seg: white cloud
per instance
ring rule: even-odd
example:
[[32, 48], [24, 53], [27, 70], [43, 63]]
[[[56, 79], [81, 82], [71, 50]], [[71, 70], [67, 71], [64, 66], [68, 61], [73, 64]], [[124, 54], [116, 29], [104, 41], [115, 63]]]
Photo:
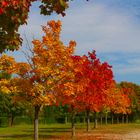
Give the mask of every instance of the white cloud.
[[[62, 20], [62, 40], [67, 44], [69, 40], [76, 40], [77, 44], [76, 50], [76, 54], [86, 54], [94, 48], [98, 53], [112, 54], [107, 61], [113, 65], [113, 69], [117, 77], [118, 73], [119, 75], [128, 74], [128, 75], [135, 73], [140, 74], [140, 60], [138, 60], [138, 56], [133, 59], [127, 56], [124, 59], [120, 60], [116, 63], [117, 57], [112, 53], [116, 53], [120, 52], [124, 54], [130, 54], [140, 53], [140, 25], [136, 21], [134, 16], [129, 11], [121, 12], [124, 10], [119, 10], [111, 8], [104, 4], [98, 3], [89, 2], [89, 3], [82, 5], [74, 6], [74, 3], [67, 12], [67, 16], [63, 18], [60, 16], [49, 16], [51, 17], [40, 16], [39, 9], [34, 9], [31, 11], [27, 26], [22, 26], [19, 33], [24, 34], [24, 32], [31, 41], [33, 34], [37, 38], [41, 38], [42, 34], [41, 29], [41, 25], [46, 25], [47, 21], [51, 19], [58, 19]], [[122, 65], [118, 63], [125, 60], [129, 64], [123, 63]], [[16, 55], [17, 59], [19, 59], [21, 55]], [[25, 40], [23, 46], [23, 48], [25, 44]]]
[[38, 8], [35, 12], [35, 10], [32, 10], [30, 17], [28, 21], [28, 26], [23, 26], [20, 30], [21, 33], [26, 32], [24, 33], [28, 34], [29, 38], [32, 38], [32, 34], [36, 37], [40, 38], [42, 35], [41, 29], [41, 25], [46, 25], [47, 21], [51, 19], [61, 19], [63, 23], [62, 30], [62, 38], [64, 42], [68, 42], [71, 38], [72, 39], [76, 40], [78, 45], [76, 51], [77, 49], [76, 53], [81, 54], [81, 52], [85, 52], [91, 50], [93, 48], [100, 52], [136, 52], [140, 51], [140, 46], [139, 48], [140, 40], [139, 38], [140, 34], [140, 26], [134, 22], [133, 21], [134, 19], [131, 14], [125, 12], [125, 14], [122, 13], [106, 6], [102, 4], [98, 4], [90, 2], [89, 4], [85, 4], [84, 6], [74, 7], [76, 8], [70, 7], [70, 8], [67, 12], [67, 16], [63, 18], [60, 16], [54, 16], [48, 17], [40, 16]]
[[140, 46], [139, 48], [140, 40], [139, 38], [140, 34], [140, 26], [134, 22], [133, 21], [134, 19], [130, 13], [130, 15], [125, 13], [125, 14], [121, 13], [118, 11], [110, 9], [107, 7], [103, 5], [96, 5], [92, 4], [94, 5], [88, 5], [84, 7], [77, 9], [69, 11], [69, 13], [65, 19], [63, 21], [64, 28], [63, 32], [64, 34], [69, 33], [71, 37], [75, 38], [79, 44], [77, 53], [80, 53], [81, 49], [85, 48], [85, 50], [89, 50], [92, 46], [93, 47], [100, 52], [120, 52], [118, 51], [125, 52], [135, 52], [140, 51]]

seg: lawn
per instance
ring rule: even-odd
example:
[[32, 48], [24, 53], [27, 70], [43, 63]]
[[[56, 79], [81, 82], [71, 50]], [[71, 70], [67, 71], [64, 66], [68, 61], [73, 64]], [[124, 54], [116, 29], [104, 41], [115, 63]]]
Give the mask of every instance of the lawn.
[[[139, 140], [140, 138], [140, 133], [139, 135], [140, 129], [140, 124], [122, 124], [106, 125], [98, 126], [98, 128], [97, 129], [93, 129], [91, 126], [91, 131], [87, 133], [85, 127], [86, 129], [85, 125], [81, 124], [77, 124], [76, 127], [76, 137], [72, 139], [77, 140], [128, 140], [132, 139], [135, 140]], [[40, 125], [39, 128], [39, 140], [71, 140], [71, 133], [70, 124], [65, 125], [65, 124], [50, 124], [48, 125]], [[32, 140], [33, 138], [33, 127], [32, 125], [28, 125], [22, 124], [24, 125], [18, 125], [11, 127], [1, 127], [0, 130], [0, 139], [3, 140]]]

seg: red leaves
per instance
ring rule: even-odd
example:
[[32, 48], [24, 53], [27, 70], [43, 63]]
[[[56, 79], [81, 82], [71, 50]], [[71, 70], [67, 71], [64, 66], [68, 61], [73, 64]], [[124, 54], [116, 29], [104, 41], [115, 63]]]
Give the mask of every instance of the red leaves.
[[71, 104], [80, 111], [84, 110], [88, 108], [88, 110], [96, 111], [100, 111], [106, 103], [106, 98], [108, 97], [109, 99], [109, 94], [106, 94], [108, 93], [103, 91], [106, 91], [109, 87], [110, 89], [110, 85], [114, 82], [113, 77], [113, 73], [110, 66], [106, 63], [101, 63], [99, 59], [95, 57], [97, 56], [96, 55], [95, 51], [88, 53], [88, 56], [84, 55], [82, 57], [80, 56], [72, 56], [74, 65], [73, 71], [75, 76], [74, 80], [73, 80], [75, 87], [74, 95], [68, 97], [64, 97], [66, 98], [65, 103], [71, 105]]
[[97, 59], [96, 58], [96, 51], [94, 49], [92, 52], [88, 52], [89, 57], [93, 60]]
[[8, 6], [8, 2], [4, 1], [1, 2], [2, 7], [7, 7]]
[[0, 15], [4, 13], [5, 12], [5, 8], [9, 5], [8, 4], [6, 1], [2, 1], [1, 3], [0, 1], [0, 6], [1, 4], [0, 9]]

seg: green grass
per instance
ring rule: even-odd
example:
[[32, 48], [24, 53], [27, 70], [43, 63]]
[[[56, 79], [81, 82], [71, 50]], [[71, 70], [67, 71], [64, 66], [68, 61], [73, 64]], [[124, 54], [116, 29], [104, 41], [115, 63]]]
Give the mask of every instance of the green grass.
[[[33, 138], [33, 125], [29, 125], [23, 124], [21, 125], [16, 125], [12, 127], [6, 127], [0, 128], [0, 139], [5, 140], [32, 140]], [[64, 133], [69, 133], [70, 135], [70, 125], [68, 124], [69, 125], [57, 124], [50, 124], [48, 125], [39, 125], [39, 135], [41, 136], [39, 136], [41, 140], [48, 139], [52, 139], [58, 136], [59, 138], [59, 135], [63, 135], [63, 133], [66, 134]]]
[[[88, 140], [84, 138], [85, 135], [94, 134], [99, 135], [97, 136], [104, 134], [125, 134], [129, 133], [133, 131], [140, 131], [140, 124], [124, 124], [106, 125], [98, 126], [98, 128], [94, 130], [91, 123], [91, 130], [88, 134], [86, 131], [86, 127], [85, 124], [76, 124], [76, 131], [77, 137], [73, 140]], [[39, 140], [70, 140], [71, 138], [71, 128], [70, 130], [71, 125], [70, 124], [64, 125], [66, 124], [50, 124], [48, 125], [39, 125]], [[0, 128], [0, 140], [32, 140], [33, 138], [33, 126], [31, 125], [21, 124], [23, 125], [18, 125], [11, 127], [6, 127]], [[91, 140], [94, 140], [92, 135], [92, 137]], [[90, 139], [91, 138], [87, 139], [90, 140]]]

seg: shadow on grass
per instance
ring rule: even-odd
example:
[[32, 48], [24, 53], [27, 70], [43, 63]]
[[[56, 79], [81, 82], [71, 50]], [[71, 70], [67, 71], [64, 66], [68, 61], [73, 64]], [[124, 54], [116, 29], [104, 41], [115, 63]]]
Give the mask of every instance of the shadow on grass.
[[40, 127], [39, 132], [48, 132], [51, 133], [60, 132], [64, 133], [62, 132], [71, 132], [71, 129], [69, 128], [41, 128]]
[[[15, 134], [11, 135], [7, 134], [8, 135], [0, 135], [0, 138], [7, 139], [8, 138], [13, 139], [17, 139], [15, 140], [19, 139], [22, 139], [33, 138], [33, 135], [29, 134], [31, 135], [27, 134]], [[39, 138], [49, 138], [53, 140], [54, 139], [60, 138], [60, 136], [53, 135], [49, 135], [45, 134], [47, 135], [41, 135], [40, 133]]]
[[26, 134], [3, 134], [5, 135], [0, 135], [0, 138], [23, 138], [32, 137], [32, 135]]
[[[50, 128], [39, 128], [39, 137], [41, 140], [44, 139], [58, 140], [62, 140], [63, 135], [65, 138], [65, 135], [67, 135], [67, 133], [71, 133], [71, 129], [69, 128], [62, 128], [52, 127]], [[1, 139], [5, 140], [3, 139], [16, 140], [25, 140], [23, 139], [27, 140], [25, 139], [29, 140], [27, 139], [33, 139], [33, 137], [34, 129], [32, 128], [29, 128], [21, 130], [21, 133], [17, 132], [17, 133], [16, 135], [15, 131], [13, 135], [11, 131], [11, 134], [10, 132], [8, 133], [7, 131], [7, 134], [0, 134], [0, 139]], [[63, 134], [64, 133], [66, 134]]]
[[[48, 133], [46, 132], [50, 133], [54, 133], [58, 132], [62, 133], [67, 132], [71, 132], [71, 128], [39, 128], [39, 133], [44, 133], [44, 132]], [[24, 132], [32, 132], [33, 134], [34, 130], [32, 129], [28, 129], [23, 131]]]

